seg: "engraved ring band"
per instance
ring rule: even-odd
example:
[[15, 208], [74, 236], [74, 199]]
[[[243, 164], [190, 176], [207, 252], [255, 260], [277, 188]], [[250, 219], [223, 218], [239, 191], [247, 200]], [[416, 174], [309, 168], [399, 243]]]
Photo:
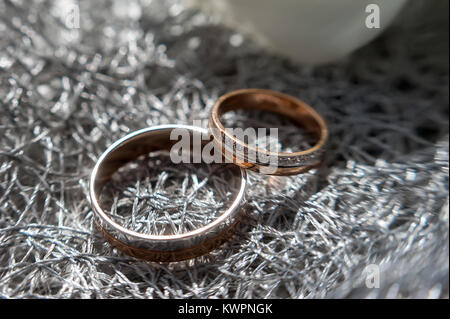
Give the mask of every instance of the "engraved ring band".
[[240, 184], [231, 205], [217, 218], [207, 225], [182, 234], [166, 235], [150, 235], [133, 231], [115, 222], [102, 208], [100, 202], [100, 196], [104, 186], [119, 168], [142, 155], [159, 150], [169, 150], [175, 142], [169, 138], [173, 129], [184, 129], [191, 133], [208, 134], [207, 130], [198, 127], [182, 125], [163, 125], [139, 130], [124, 137], [112, 145], [102, 154], [92, 172], [90, 182], [90, 197], [95, 216], [94, 221], [107, 240], [115, 247], [125, 253], [134, 257], [147, 260], [162, 262], [178, 261], [193, 258], [205, 254], [219, 246], [231, 235], [240, 218], [241, 209], [245, 202], [244, 198], [247, 181], [246, 171], [234, 165], [229, 164], [234, 176], [239, 179]]

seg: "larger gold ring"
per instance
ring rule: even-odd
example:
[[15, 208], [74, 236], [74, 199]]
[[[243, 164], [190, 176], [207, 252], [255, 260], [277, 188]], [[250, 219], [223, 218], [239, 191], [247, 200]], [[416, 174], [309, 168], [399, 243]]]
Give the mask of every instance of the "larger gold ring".
[[[220, 97], [212, 108], [208, 125], [216, 143], [220, 145], [223, 153], [227, 159], [244, 168], [270, 175], [290, 175], [302, 173], [316, 166], [320, 163], [328, 136], [328, 130], [327, 125], [323, 117], [310, 106], [303, 102], [289, 95], [270, 90], [256, 89], [243, 89], [226, 94]], [[224, 113], [239, 109], [258, 109], [277, 113], [288, 117], [300, 126], [304, 128], [316, 138], [317, 142], [311, 149], [291, 153], [275, 152], [251, 146], [230, 133], [221, 122], [221, 117]], [[248, 156], [254, 153], [258, 156]]]
[[190, 139], [195, 139], [194, 134], [200, 134], [209, 138], [210, 136], [206, 129], [192, 126], [180, 125], [163, 125], [140, 130], [126, 136], [114, 143], [102, 154], [92, 172], [90, 182], [90, 198], [94, 213], [94, 221], [107, 240], [118, 249], [127, 254], [137, 258], [153, 261], [164, 262], [178, 261], [193, 258], [207, 253], [221, 245], [233, 232], [241, 217], [242, 207], [245, 203], [245, 192], [247, 177], [246, 171], [234, 165], [230, 165], [234, 175], [239, 179], [239, 186], [234, 195], [233, 202], [221, 215], [210, 223], [206, 225], [186, 233], [170, 235], [153, 235], [140, 233], [124, 227], [113, 220], [102, 208], [100, 204], [100, 196], [104, 186], [118, 169], [134, 159], [154, 151], [163, 150], [169, 150], [177, 141], [170, 138], [173, 130], [182, 130], [190, 135]]

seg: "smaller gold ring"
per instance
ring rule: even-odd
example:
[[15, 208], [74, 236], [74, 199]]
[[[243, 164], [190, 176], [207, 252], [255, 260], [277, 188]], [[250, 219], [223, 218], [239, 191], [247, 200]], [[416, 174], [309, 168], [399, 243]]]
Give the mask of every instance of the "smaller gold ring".
[[[258, 89], [244, 89], [231, 92], [220, 97], [212, 108], [208, 124], [210, 132], [214, 138], [214, 142], [219, 144], [224, 155], [228, 160], [244, 168], [268, 175], [292, 175], [302, 173], [320, 164], [328, 137], [328, 127], [323, 117], [309, 105], [298, 99], [286, 94], [270, 90]], [[228, 131], [221, 122], [220, 117], [227, 112], [239, 109], [258, 109], [279, 114], [289, 118], [316, 138], [317, 142], [314, 146], [307, 150], [290, 153], [275, 152], [251, 146], [239, 139]], [[257, 156], [249, 156], [249, 154], [257, 154]]]

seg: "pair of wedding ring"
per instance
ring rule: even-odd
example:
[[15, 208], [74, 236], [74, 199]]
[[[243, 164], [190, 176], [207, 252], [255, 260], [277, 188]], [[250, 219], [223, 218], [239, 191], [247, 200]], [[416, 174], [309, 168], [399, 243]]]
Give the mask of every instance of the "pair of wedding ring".
[[[240, 219], [240, 213], [244, 204], [247, 181], [247, 169], [270, 175], [290, 175], [302, 173], [319, 164], [323, 153], [328, 136], [327, 126], [322, 116], [307, 104], [291, 96], [270, 90], [254, 89], [245, 89], [232, 92], [219, 98], [212, 109], [207, 130], [199, 127], [183, 125], [165, 125], [146, 128], [127, 135], [110, 146], [99, 158], [92, 172], [90, 180], [90, 198], [94, 213], [94, 221], [104, 236], [114, 247], [131, 256], [142, 259], [161, 262], [179, 261], [197, 257], [207, 253], [221, 245], [232, 233]], [[100, 195], [103, 188], [117, 170], [129, 162], [154, 151], [163, 150], [171, 151], [177, 141], [170, 139], [172, 131], [181, 129], [189, 133], [191, 139], [197, 134], [211, 138], [202, 142], [202, 147], [208, 142], [213, 142], [221, 152], [221, 158], [225, 159], [236, 177], [240, 183], [230, 207], [211, 223], [186, 233], [170, 235], [153, 235], [140, 233], [124, 227], [116, 222], [100, 207]], [[280, 114], [289, 118], [313, 135], [318, 140], [312, 148], [302, 151], [290, 153], [276, 152], [251, 146], [231, 133], [222, 125], [221, 116], [227, 112], [240, 109], [258, 109]]]

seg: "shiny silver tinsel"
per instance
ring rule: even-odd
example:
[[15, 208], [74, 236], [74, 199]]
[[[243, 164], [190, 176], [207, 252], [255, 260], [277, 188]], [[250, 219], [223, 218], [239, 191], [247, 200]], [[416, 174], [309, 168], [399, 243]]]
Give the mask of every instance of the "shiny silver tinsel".
[[[449, 206], [448, 201], [448, 1], [433, 1], [433, 8], [415, 0], [400, 18], [399, 22], [378, 40], [341, 62], [317, 68], [304, 67], [267, 53], [250, 40], [195, 10], [185, 8], [179, 1], [50, 1], [0, 0], [0, 297], [101, 298], [174, 298], [197, 297], [285, 298], [358, 297], [387, 298], [448, 297]], [[330, 150], [322, 169], [303, 175], [284, 178], [251, 174], [246, 219], [234, 238], [209, 256], [188, 262], [164, 265], [134, 260], [111, 249], [94, 228], [87, 193], [88, 176], [98, 156], [115, 140], [136, 129], [164, 123], [188, 123], [207, 119], [210, 108], [219, 95], [232, 90], [247, 87], [271, 88], [298, 96], [317, 108], [328, 120], [331, 132]], [[110, 198], [113, 208], [131, 207], [136, 197], [158, 204], [157, 194], [162, 202], [184, 207], [184, 199], [194, 206], [189, 219], [221, 207], [220, 198], [226, 197], [227, 184], [219, 178], [209, 184], [194, 171], [179, 170], [179, 185], [199, 193], [200, 197], [177, 197], [167, 191], [167, 176], [175, 173], [160, 166], [158, 174], [137, 174], [149, 183], [129, 184]], [[66, 11], [79, 4], [80, 28], [76, 28], [76, 11]], [[373, 273], [368, 273], [369, 268], [379, 277], [379, 288], [373, 288]]]

